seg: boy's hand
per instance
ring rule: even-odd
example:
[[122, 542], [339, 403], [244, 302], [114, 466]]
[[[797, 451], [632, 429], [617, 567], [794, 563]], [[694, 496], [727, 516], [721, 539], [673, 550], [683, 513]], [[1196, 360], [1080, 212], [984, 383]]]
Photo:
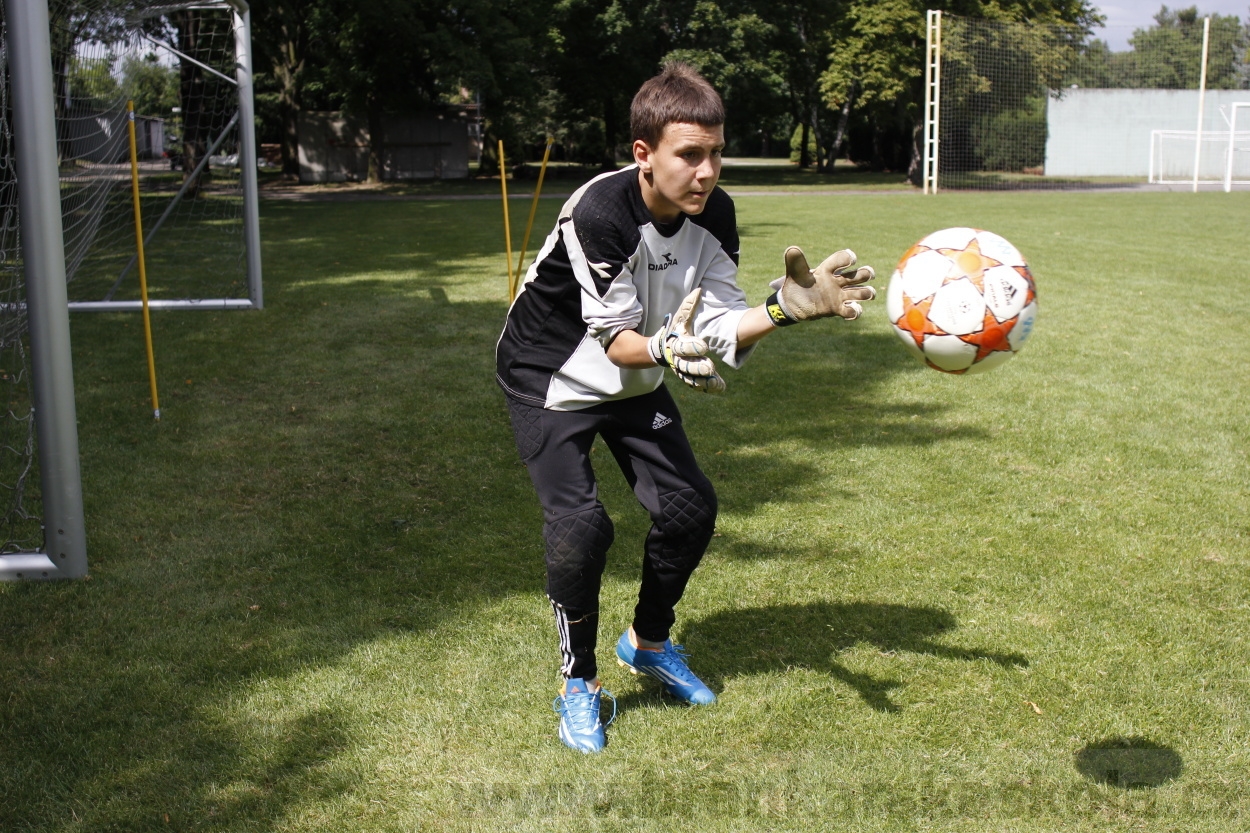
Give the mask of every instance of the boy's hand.
[[725, 381], [718, 375], [711, 359], [707, 358], [708, 346], [703, 339], [694, 335], [691, 326], [694, 311], [701, 298], [701, 288], [696, 288], [684, 300], [674, 315], [666, 317], [664, 325], [649, 341], [649, 350], [657, 365], [668, 367], [686, 384], [709, 393], [719, 393], [725, 391]]
[[766, 309], [772, 322], [778, 326], [837, 315], [849, 321], [857, 318], [863, 312], [859, 302], [875, 299], [875, 289], [862, 285], [876, 275], [871, 265], [853, 269], [857, 256], [850, 250], [842, 250], [831, 255], [814, 270], [810, 270], [802, 250], [792, 246], [785, 251], [786, 275], [769, 284], [777, 291], [767, 300]]

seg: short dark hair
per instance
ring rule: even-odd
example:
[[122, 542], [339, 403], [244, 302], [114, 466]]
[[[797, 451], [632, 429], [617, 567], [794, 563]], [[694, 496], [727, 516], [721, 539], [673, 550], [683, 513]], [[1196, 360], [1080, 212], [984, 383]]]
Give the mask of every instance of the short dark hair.
[[632, 100], [630, 111], [631, 141], [642, 140], [653, 148], [657, 146], [667, 125], [676, 122], [685, 122], [707, 127], [724, 125], [725, 113], [721, 96], [694, 68], [684, 62], [672, 61], [665, 63], [660, 73], [644, 83]]

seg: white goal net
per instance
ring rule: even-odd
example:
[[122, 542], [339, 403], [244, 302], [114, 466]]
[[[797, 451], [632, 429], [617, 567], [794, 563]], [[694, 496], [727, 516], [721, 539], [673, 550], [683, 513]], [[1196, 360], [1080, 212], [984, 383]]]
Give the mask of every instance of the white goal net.
[[127, 104], [134, 101], [149, 288], [153, 307], [257, 308], [262, 305], [248, 7], [243, 0], [180, 2], [141, 0], [46, 0], [8, 0], [0, 8], [0, 398], [0, 574], [2, 580], [76, 577], [86, 574], [86, 549], [67, 309], [139, 309]]
[[256, 178], [240, 161], [255, 156], [244, 149], [241, 95], [237, 67], [250, 59], [238, 53], [240, 17], [225, 3], [116, 4], [115, 0], [51, 0], [50, 12], [67, 275], [71, 309], [111, 309], [133, 307], [139, 298], [126, 103], [134, 101], [149, 294], [157, 306], [248, 306], [258, 299], [258, 276], [249, 282], [247, 188]]
[[[1250, 31], [1234, 15], [1199, 19], [1193, 10], [1169, 11], [1165, 6], [1156, 17], [1156, 26], [1112, 33], [1069, 26], [975, 19], [940, 13], [930, 13], [927, 88], [934, 105], [926, 106], [923, 129], [925, 170], [936, 173], [936, 187], [964, 189], [1083, 188], [1195, 181], [1241, 183], [1246, 182], [1245, 139], [1250, 123]], [[1232, 116], [1239, 112], [1240, 126], [1233, 131]], [[935, 183], [927, 173], [926, 190]]]
[[[1151, 132], [1148, 182], [1160, 184], [1188, 184], [1194, 182], [1245, 185], [1250, 184], [1250, 131], [1204, 131], [1200, 134], [1195, 130], [1181, 131], [1156, 130]], [[1199, 161], [1195, 178], [1195, 158]], [[1201, 142], [1201, 147], [1196, 152], [1195, 144]], [[1250, 112], [1244, 120], [1250, 123]]]

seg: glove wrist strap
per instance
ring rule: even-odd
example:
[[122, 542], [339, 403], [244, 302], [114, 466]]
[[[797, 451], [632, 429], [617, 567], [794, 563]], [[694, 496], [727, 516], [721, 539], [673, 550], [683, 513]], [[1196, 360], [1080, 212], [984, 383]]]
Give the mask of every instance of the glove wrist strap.
[[788, 326], [799, 322], [788, 314], [781, 304], [779, 297], [779, 291], [774, 291], [769, 297], [765, 303], [765, 310], [772, 324], [777, 327]]
[[[665, 361], [663, 347], [664, 335], [658, 334], [650, 339], [648, 344], [649, 352], [656, 365], [662, 367], [667, 367], [670, 365]], [[662, 329], [661, 333], [665, 332]]]

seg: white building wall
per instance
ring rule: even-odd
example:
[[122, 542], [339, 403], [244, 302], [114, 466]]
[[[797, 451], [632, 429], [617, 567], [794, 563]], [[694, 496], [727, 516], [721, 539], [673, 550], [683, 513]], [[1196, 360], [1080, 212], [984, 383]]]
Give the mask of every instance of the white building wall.
[[[1048, 101], [1045, 175], [1053, 176], [1147, 176], [1149, 169], [1150, 137], [1153, 130], [1194, 130], [1198, 120], [1198, 90], [1112, 89], [1069, 89]], [[1228, 114], [1232, 102], [1250, 102], [1250, 90], [1207, 90], [1203, 130], [1208, 131], [1227, 131], [1228, 125], [1220, 111], [1222, 105]], [[1237, 127], [1242, 130], [1243, 111]]]

